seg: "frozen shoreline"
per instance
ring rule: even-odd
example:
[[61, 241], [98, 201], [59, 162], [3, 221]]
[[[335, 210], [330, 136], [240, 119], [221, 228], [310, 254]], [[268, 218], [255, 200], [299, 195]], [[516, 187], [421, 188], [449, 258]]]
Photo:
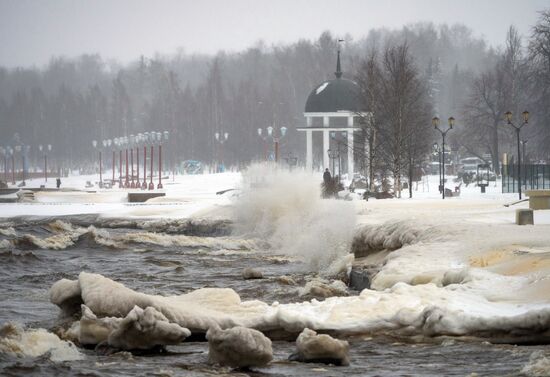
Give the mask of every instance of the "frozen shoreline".
[[[474, 187], [464, 188], [461, 197], [442, 200], [434, 192], [418, 191], [414, 199], [356, 200], [350, 202], [318, 199], [316, 177], [312, 175], [310, 182], [298, 189], [294, 183], [280, 178], [284, 185], [280, 190], [274, 187], [256, 197], [252, 197], [241, 210], [241, 217], [252, 216], [250, 224], [260, 235], [273, 233], [282, 241], [277, 246], [285, 251], [293, 245], [301, 245], [290, 253], [298, 257], [318, 258], [319, 239], [318, 231], [324, 233], [333, 226], [355, 229], [355, 240], [362, 240], [367, 262], [372, 252], [385, 251], [384, 257], [376, 261], [379, 269], [370, 289], [364, 290], [359, 296], [339, 297], [280, 305], [260, 302], [241, 302], [234, 291], [230, 303], [224, 302], [220, 312], [212, 311], [210, 320], [225, 325], [240, 324], [268, 331], [298, 332], [304, 327], [343, 334], [363, 334], [386, 332], [407, 336], [423, 335], [479, 336], [497, 341], [548, 342], [550, 338], [550, 278], [550, 211], [535, 211], [535, 226], [514, 226], [514, 209], [527, 207], [527, 203], [507, 208], [503, 204], [514, 201], [516, 196], [499, 194], [494, 186], [484, 197]], [[22, 220], [27, 216], [55, 218], [62, 215], [97, 214], [102, 221], [176, 221], [190, 219], [233, 220], [235, 191], [216, 196], [216, 191], [239, 187], [241, 174], [227, 174], [180, 177], [180, 182], [167, 190], [168, 197], [137, 205], [120, 202], [120, 191], [92, 194], [91, 198], [103, 197], [101, 204], [86, 203], [86, 194], [63, 196], [63, 193], [45, 194], [34, 204], [5, 204], [0, 207], [4, 220], [17, 217]], [[145, 300], [170, 319], [184, 318], [180, 325], [199, 322], [200, 312], [182, 314], [176, 304], [150, 297]], [[99, 310], [101, 315], [115, 316], [126, 313], [138, 302], [132, 302], [133, 292], [122, 310], [113, 303], [113, 312]], [[356, 223], [339, 221], [339, 216], [347, 216], [351, 204], [356, 214]], [[89, 290], [88, 286], [102, 286], [89, 282], [103, 279], [87, 277], [79, 289]], [[98, 303], [84, 301], [93, 310], [110, 304], [104, 300]], [[203, 303], [216, 305], [219, 295], [214, 295], [212, 301], [207, 294], [202, 296]], [[170, 244], [183, 241], [166, 238], [150, 241]], [[153, 226], [148, 231], [165, 231]], [[101, 288], [94, 294], [101, 298]], [[326, 216], [328, 222], [317, 222]], [[202, 332], [209, 326], [198, 327]]]

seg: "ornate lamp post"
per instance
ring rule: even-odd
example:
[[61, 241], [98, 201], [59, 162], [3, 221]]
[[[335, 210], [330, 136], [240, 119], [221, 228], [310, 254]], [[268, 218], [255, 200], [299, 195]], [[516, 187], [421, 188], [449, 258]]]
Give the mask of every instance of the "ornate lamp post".
[[283, 126], [279, 130], [279, 135], [277, 136], [275, 135], [275, 131], [276, 129], [270, 126], [267, 129], [268, 134], [272, 139], [274, 143], [275, 160], [278, 164], [279, 158], [279, 143], [282, 138], [286, 135], [287, 129], [287, 128]]
[[442, 179], [441, 183], [442, 187], [442, 199], [445, 199], [445, 143], [445, 137], [448, 131], [449, 131], [453, 128], [455, 119], [452, 117], [448, 118], [448, 122], [449, 128], [445, 130], [441, 130], [439, 127], [440, 120], [437, 116], [432, 119], [432, 124], [436, 130], [440, 132], [442, 136]]
[[[23, 150], [21, 145], [17, 145], [16, 144], [15, 149], [16, 152], [21, 154], [21, 159], [23, 171], [22, 173], [23, 177], [23, 184], [24, 182], [24, 166], [23, 155], [22, 150]], [[13, 166], [14, 170], [15, 172], [15, 166]], [[15, 177], [14, 179], [14, 185], [15, 183]], [[24, 184], [23, 185], [24, 187]]]
[[119, 188], [123, 188], [122, 175], [122, 138], [120, 137], [115, 137], [113, 141], [115, 146], [119, 153], [119, 176], [118, 174], [119, 180], [118, 178], [119, 184]]
[[328, 149], [328, 152], [327, 150], [330, 160], [331, 158], [332, 164], [332, 173], [334, 176], [335, 172], [335, 160], [339, 158], [339, 151], [330, 149]]
[[159, 182], [157, 186], [158, 190], [163, 188], [162, 181], [162, 145], [163, 141], [168, 141], [169, 137], [169, 132], [167, 131], [163, 131], [165, 132], [158, 132], [157, 135], [157, 139], [159, 143], [159, 165], [158, 163], [159, 169], [158, 167], [159, 175]]
[[136, 177], [135, 188], [140, 188], [141, 186], [139, 175], [140, 166], [139, 165], [139, 156], [140, 144], [142, 141], [143, 135], [142, 133], [138, 133], [135, 137], [136, 157]]
[[[223, 145], [228, 139], [229, 133], [227, 132], [221, 134], [218, 132], [215, 133], [215, 138], [220, 144], [220, 154], [219, 159], [220, 157], [220, 161], [223, 165]], [[219, 166], [218, 169], [216, 170], [219, 170]]]
[[441, 194], [442, 189], [443, 189], [441, 172], [441, 151], [439, 147], [438, 143], [434, 143], [433, 146], [433, 152], [436, 153], [438, 157], [439, 183], [438, 189]]
[[107, 148], [111, 149], [112, 145], [113, 146], [112, 153], [112, 174], [111, 187], [113, 187], [115, 180], [115, 159], [116, 157], [112, 139], [108, 139], [106, 140]]
[[153, 131], [149, 134], [150, 150], [150, 182], [148, 188], [150, 190], [154, 190], [153, 176], [154, 148], [154, 144], [156, 140], [157, 133]]
[[259, 128], [257, 129], [258, 135], [263, 141], [264, 157], [265, 161], [269, 160], [268, 159], [268, 148], [267, 141], [268, 137], [266, 134], [264, 137], [262, 128]]
[[128, 150], [129, 140], [128, 136], [124, 136], [123, 138], [122, 136], [123, 141], [123, 145], [125, 150], [125, 164], [126, 168], [125, 171], [125, 175], [124, 188], [128, 188], [130, 187], [129, 174], [129, 157]]
[[512, 112], [508, 111], [505, 114], [505, 118], [508, 124], [512, 126], [516, 130], [517, 142], [517, 155], [518, 160], [517, 167], [518, 177], [519, 195], [519, 199], [522, 200], [522, 194], [521, 165], [520, 142], [520, 131], [522, 127], [528, 124], [529, 116], [529, 112], [525, 110], [522, 114], [523, 118], [523, 122], [520, 126], [515, 125], [512, 121], [512, 116], [513, 116]]
[[0, 153], [3, 157], [3, 165], [4, 175], [4, 179], [6, 182], [7, 184], [7, 169], [6, 156], [6, 152], [7, 152], [5, 148], [4, 147], [0, 147]]
[[278, 164], [279, 158], [279, 144], [281, 139], [286, 135], [287, 129], [287, 128], [283, 126], [279, 130], [279, 136], [275, 138], [274, 131], [275, 129], [271, 128], [273, 127], [268, 127], [268, 132], [269, 136], [271, 136], [274, 142], [275, 156], [275, 160]]
[[134, 173], [133, 148], [134, 150], [135, 140], [135, 135], [131, 134], [129, 137], [130, 160], [130, 183], [129, 187], [131, 188], [135, 188]]
[[96, 140], [92, 140], [92, 144], [94, 148], [99, 150], [99, 174], [100, 178], [99, 185], [100, 188], [103, 187], [102, 176], [102, 155], [101, 146], [98, 147], [98, 143]]
[[[331, 131], [331, 138], [337, 142], [337, 150], [338, 168], [338, 183], [340, 183], [341, 179], [341, 156], [340, 145], [345, 142], [344, 141], [347, 137], [347, 131], [342, 131], [341, 134], [342, 138], [337, 138], [337, 134], [336, 131]], [[335, 174], [334, 169], [334, 165], [333, 168], [333, 174]]]
[[147, 189], [147, 187], [146, 163], [147, 161], [147, 144], [149, 141], [149, 134], [150, 133], [146, 132], [142, 134], [143, 150], [143, 182], [141, 186], [142, 191]]
[[13, 148], [11, 147], [7, 147], [8, 153], [11, 157], [12, 163], [12, 184], [14, 185], [16, 184], [15, 175], [15, 152]]
[[51, 152], [52, 148], [51, 144], [47, 144], [49, 145], [43, 147], [42, 145], [39, 145], [39, 148], [40, 152], [44, 151], [44, 174], [45, 182], [47, 182], [47, 156], [48, 152]]
[[[108, 146], [108, 141], [109, 140], [105, 139], [103, 141], [102, 139], [102, 144], [100, 148], [100, 151], [100, 152], [105, 151], [107, 150]], [[101, 173], [102, 171], [102, 160], [101, 158], [100, 171]], [[103, 187], [104, 186], [102, 180], [100, 182], [101, 187]], [[102, 146], [103, 149], [101, 149]]]

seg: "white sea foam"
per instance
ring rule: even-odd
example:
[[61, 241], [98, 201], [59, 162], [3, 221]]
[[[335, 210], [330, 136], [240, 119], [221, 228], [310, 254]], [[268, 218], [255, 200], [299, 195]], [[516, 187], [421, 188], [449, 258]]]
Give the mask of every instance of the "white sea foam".
[[355, 208], [352, 203], [338, 200], [321, 199], [320, 176], [297, 170], [291, 172], [265, 164], [256, 164], [249, 167], [243, 174], [243, 192], [237, 199], [235, 205], [236, 228], [238, 232], [251, 235], [268, 241], [274, 252], [299, 257], [308, 263], [313, 270], [322, 271], [328, 268], [331, 263], [349, 252], [355, 225]]
[[9, 236], [17, 236], [17, 234], [13, 227], [8, 227], [4, 228], [0, 227], [0, 235], [11, 237]]
[[58, 336], [43, 329], [38, 329], [26, 330], [12, 323], [7, 323], [0, 327], [0, 353], [5, 353], [17, 356], [37, 357], [45, 354], [49, 351], [51, 360], [56, 362], [67, 361], [80, 360], [84, 358], [72, 342], [61, 340]]

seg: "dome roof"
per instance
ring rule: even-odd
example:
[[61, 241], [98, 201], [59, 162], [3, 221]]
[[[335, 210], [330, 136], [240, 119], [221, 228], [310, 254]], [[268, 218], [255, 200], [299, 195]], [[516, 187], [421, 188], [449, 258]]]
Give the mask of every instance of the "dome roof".
[[324, 82], [315, 88], [308, 97], [305, 108], [305, 112], [324, 112], [351, 111], [360, 111], [362, 107], [359, 86], [353, 81], [339, 77], [338, 74], [336, 79]]
[[355, 112], [362, 110], [362, 107], [359, 86], [353, 81], [342, 78], [342, 73], [340, 59], [340, 50], [337, 51], [337, 62], [335, 75], [336, 79], [322, 83], [310, 93], [306, 102], [305, 112], [326, 112], [349, 111]]

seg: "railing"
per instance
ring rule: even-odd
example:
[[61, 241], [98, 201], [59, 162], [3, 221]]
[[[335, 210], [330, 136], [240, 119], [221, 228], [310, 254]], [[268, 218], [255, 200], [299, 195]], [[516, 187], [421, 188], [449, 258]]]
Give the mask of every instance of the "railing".
[[[538, 165], [525, 165], [521, 164], [521, 184], [522, 190], [550, 189], [550, 165], [536, 164]], [[502, 178], [502, 193], [514, 193], [519, 191], [518, 167], [516, 163], [511, 165], [503, 165], [501, 170]]]

